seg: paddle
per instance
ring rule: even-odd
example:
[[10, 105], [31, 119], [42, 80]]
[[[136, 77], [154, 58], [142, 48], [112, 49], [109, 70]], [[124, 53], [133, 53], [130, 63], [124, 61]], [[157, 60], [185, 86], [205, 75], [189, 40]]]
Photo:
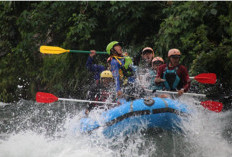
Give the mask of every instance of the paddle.
[[[153, 91], [151, 90], [145, 89], [145, 91], [154, 93], [169, 94], [173, 94], [177, 95], [179, 93], [177, 92], [171, 91], [167, 91], [157, 90]], [[184, 93], [182, 94], [188, 96], [203, 97], [203, 98], [207, 96], [204, 94], [190, 93]]]
[[[223, 108], [223, 104], [219, 102], [215, 101], [207, 100], [209, 101], [203, 101], [199, 103], [205, 108], [212, 111], [217, 112], [221, 112], [222, 108]], [[153, 92], [152, 90], [147, 90], [147, 89], [144, 91], [160, 93], [165, 94], [163, 93], [168, 94], [178, 94], [178, 92], [168, 91], [163, 91], [157, 90]], [[205, 94], [189, 93], [183, 93], [183, 95], [191, 96], [202, 97], [206, 97], [206, 95]]]
[[89, 103], [93, 103], [106, 104], [110, 104], [115, 105], [118, 103], [113, 103], [98, 101], [81, 100], [79, 99], [73, 99], [59, 98], [52, 94], [48, 93], [41, 92], [37, 92], [36, 97], [36, 101], [40, 103], [51, 103], [55, 102], [59, 100], [64, 101], [82, 102]]
[[205, 84], [215, 84], [216, 82], [216, 74], [214, 73], [202, 73], [194, 77], [190, 77], [190, 79], [194, 79], [199, 82]]
[[[115, 105], [118, 103], [111, 103], [99, 101], [79, 100], [81, 99], [73, 99], [59, 98], [52, 94], [48, 93], [41, 92], [37, 92], [36, 97], [36, 101], [40, 103], [51, 103], [55, 102], [59, 100], [63, 101], [67, 101], [82, 102], [94, 103], [107, 104], [111, 104]], [[219, 102], [213, 101], [207, 100], [209, 101], [204, 101], [200, 103], [203, 107], [209, 110], [216, 112], [221, 112], [222, 108], [223, 108], [223, 104]]]
[[209, 101], [205, 101], [201, 102], [201, 105], [205, 108], [212, 111], [217, 112], [221, 112], [222, 108], [223, 108], [223, 104], [219, 102], [208, 100]]
[[[90, 53], [90, 51], [78, 50], [67, 50], [60, 47], [52, 46], [40, 46], [40, 52], [46, 54], [59, 54], [68, 52], [75, 53]], [[100, 54], [107, 54], [107, 52], [98, 52], [98, 51], [95, 53]]]

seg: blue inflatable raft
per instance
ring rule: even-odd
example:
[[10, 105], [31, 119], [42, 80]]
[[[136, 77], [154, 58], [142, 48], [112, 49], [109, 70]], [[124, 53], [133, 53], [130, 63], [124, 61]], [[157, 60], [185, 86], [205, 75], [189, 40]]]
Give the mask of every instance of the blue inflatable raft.
[[108, 110], [103, 112], [100, 116], [100, 121], [95, 120], [97, 119], [92, 119], [88, 117], [86, 118], [82, 118], [80, 122], [80, 126], [81, 132], [86, 133], [90, 133], [100, 128], [101, 128], [102, 132], [106, 137], [110, 137], [115, 136], [121, 134], [129, 134], [136, 131], [140, 128], [148, 129], [151, 128], [159, 128], [167, 130], [179, 130], [179, 125], [181, 122], [183, 116], [186, 117], [190, 112], [186, 105], [181, 103], [176, 100], [174, 100], [167, 98], [161, 98], [155, 97], [153, 98], [141, 99], [137, 99], [133, 101], [126, 102], [121, 105]]

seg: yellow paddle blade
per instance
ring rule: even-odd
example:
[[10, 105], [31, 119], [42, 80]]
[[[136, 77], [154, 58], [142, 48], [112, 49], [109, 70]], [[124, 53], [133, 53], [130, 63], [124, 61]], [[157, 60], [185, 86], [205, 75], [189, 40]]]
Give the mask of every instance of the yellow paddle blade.
[[41, 46], [40, 48], [40, 52], [46, 54], [62, 54], [60, 53], [70, 52], [70, 50], [66, 50], [62, 48], [53, 46]]

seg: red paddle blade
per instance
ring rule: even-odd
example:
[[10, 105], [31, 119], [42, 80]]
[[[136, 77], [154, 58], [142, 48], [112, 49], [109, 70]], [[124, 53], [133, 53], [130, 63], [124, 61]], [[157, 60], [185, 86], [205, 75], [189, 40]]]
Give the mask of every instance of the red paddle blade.
[[58, 98], [52, 94], [48, 93], [41, 92], [37, 92], [36, 97], [36, 101], [40, 103], [50, 103], [54, 102], [58, 100]]
[[223, 104], [219, 102], [213, 101], [209, 101], [211, 100], [207, 101], [201, 102], [201, 104], [203, 107], [215, 112], [221, 112], [222, 108], [223, 108]]
[[194, 79], [201, 83], [208, 84], [215, 84], [216, 82], [216, 78], [217, 80], [216, 75], [215, 73], [203, 73], [201, 74], [200, 74], [194, 77]]

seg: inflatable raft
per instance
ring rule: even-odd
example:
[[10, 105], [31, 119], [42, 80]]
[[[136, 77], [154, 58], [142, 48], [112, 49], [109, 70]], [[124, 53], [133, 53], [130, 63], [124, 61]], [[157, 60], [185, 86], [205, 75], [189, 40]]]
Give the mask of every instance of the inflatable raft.
[[181, 123], [182, 117], [186, 117], [190, 112], [186, 105], [181, 103], [176, 100], [174, 100], [167, 98], [163, 98], [153, 97], [155, 98], [137, 99], [133, 101], [126, 102], [121, 105], [108, 110], [103, 112], [98, 119], [94, 118], [86, 117], [88, 118], [82, 118], [80, 122], [80, 129], [82, 133], [91, 133], [96, 130], [101, 128], [102, 132], [106, 137], [110, 137], [115, 136], [121, 134], [126, 135], [124, 134], [129, 134], [135, 132], [140, 128], [148, 129], [151, 128], [159, 128], [167, 130], [179, 130], [179, 124]]

